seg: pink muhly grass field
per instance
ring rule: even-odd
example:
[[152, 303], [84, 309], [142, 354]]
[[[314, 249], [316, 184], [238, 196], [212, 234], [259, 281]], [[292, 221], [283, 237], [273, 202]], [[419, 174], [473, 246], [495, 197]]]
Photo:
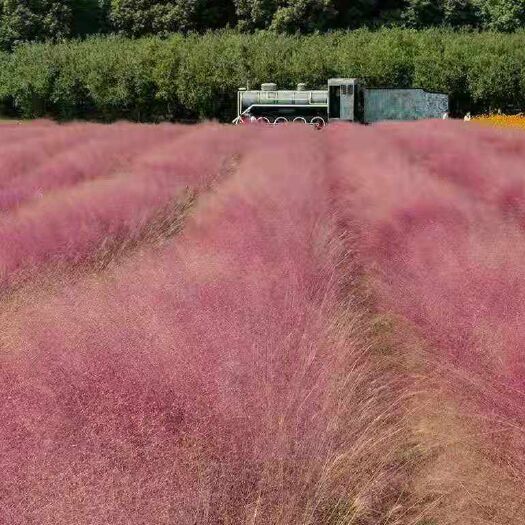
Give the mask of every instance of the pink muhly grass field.
[[[19, 307], [4, 321], [0, 441], [4, 450], [0, 457], [0, 519], [11, 524], [129, 523], [142, 524], [231, 523], [305, 524], [357, 519], [370, 524], [395, 511], [396, 494], [403, 479], [399, 458], [403, 425], [399, 418], [397, 379], [367, 361], [363, 333], [365, 325], [352, 297], [341, 297], [341, 265], [352, 271], [333, 221], [330, 192], [323, 172], [324, 156], [313, 130], [285, 129], [276, 134], [269, 130], [220, 132], [221, 145], [207, 151], [212, 160], [217, 150], [230, 152], [234, 144], [250, 144], [250, 133], [257, 133], [258, 144], [252, 143], [233, 172], [200, 200], [183, 233], [160, 249], [133, 256], [111, 271], [110, 280], [94, 276], [51, 297], [44, 295]], [[216, 129], [204, 127], [193, 135], [211, 145]], [[169, 164], [160, 157], [156, 169], [167, 169], [191, 151], [189, 144]], [[193, 163], [203, 170], [210, 164], [196, 158]], [[298, 139], [302, 146], [291, 151], [287, 144]]]
[[[0, 129], [8, 143], [0, 151], [10, 170], [0, 170], [0, 195], [15, 195], [0, 214], [0, 288], [5, 291], [22, 276], [31, 284], [0, 297], [0, 523], [18, 525], [123, 524], [287, 524], [433, 525], [434, 510], [442, 508], [440, 524], [508, 522], [493, 510], [499, 502], [479, 501], [469, 493], [473, 477], [447, 465], [433, 468], [451, 442], [438, 442], [428, 451], [421, 439], [419, 414], [437, 407], [414, 406], [425, 388], [431, 403], [441, 402], [432, 389], [443, 391], [465, 425], [466, 447], [491, 461], [521, 485], [525, 479], [525, 231], [524, 196], [525, 135], [442, 121], [365, 127], [336, 125], [319, 132], [296, 124], [273, 129], [258, 125], [236, 128], [210, 124], [195, 127], [118, 125], [114, 127], [74, 125], [69, 139], [63, 126], [40, 124]], [[375, 318], [387, 315], [414, 329], [421, 347], [409, 355], [413, 334], [400, 334], [385, 356], [377, 341]], [[476, 479], [480, 494], [491, 494], [499, 479], [484, 471]], [[469, 502], [461, 516], [446, 511], [454, 497], [452, 486]], [[191, 195], [182, 230], [171, 228], [179, 219], [172, 208]], [[170, 231], [159, 244], [144, 241], [150, 228]], [[523, 502], [517, 494], [511, 510], [519, 523]], [[37, 280], [51, 267], [52, 291]], [[111, 265], [86, 264], [108, 254], [115, 259]], [[34, 166], [27, 160], [33, 140], [38, 156]], [[407, 363], [417, 359], [417, 385]], [[70, 267], [79, 269], [76, 280], [67, 278]], [[120, 253], [127, 242], [139, 248]], [[437, 489], [424, 489], [430, 477]]]

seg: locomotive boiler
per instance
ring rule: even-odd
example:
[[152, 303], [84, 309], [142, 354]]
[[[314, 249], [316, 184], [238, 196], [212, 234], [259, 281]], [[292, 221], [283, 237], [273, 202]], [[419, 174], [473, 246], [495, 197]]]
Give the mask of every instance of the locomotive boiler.
[[334, 78], [328, 80], [327, 90], [308, 90], [305, 84], [298, 84], [296, 90], [279, 90], [275, 83], [263, 83], [260, 90], [239, 89], [237, 101], [237, 116], [233, 123], [238, 124], [257, 121], [272, 124], [291, 122], [299, 122], [311, 124], [319, 128], [324, 127], [325, 123], [340, 121], [367, 124], [385, 120], [416, 120], [448, 117], [449, 107], [449, 98], [447, 94], [429, 92], [418, 88], [368, 88], [357, 78]]

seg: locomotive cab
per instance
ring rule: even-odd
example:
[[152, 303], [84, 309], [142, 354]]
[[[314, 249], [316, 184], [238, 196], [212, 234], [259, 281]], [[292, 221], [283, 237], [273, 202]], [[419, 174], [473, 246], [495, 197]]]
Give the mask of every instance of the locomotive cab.
[[340, 121], [353, 122], [359, 119], [359, 102], [360, 92], [358, 79], [338, 78], [328, 80], [328, 117], [329, 121]]

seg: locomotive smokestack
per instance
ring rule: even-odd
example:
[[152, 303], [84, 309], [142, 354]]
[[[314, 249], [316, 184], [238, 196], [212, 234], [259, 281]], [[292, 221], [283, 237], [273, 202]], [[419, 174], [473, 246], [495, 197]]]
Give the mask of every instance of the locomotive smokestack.
[[306, 91], [306, 83], [298, 83], [297, 86], [297, 91]]
[[273, 83], [263, 83], [261, 86], [261, 91], [277, 91], [277, 84]]

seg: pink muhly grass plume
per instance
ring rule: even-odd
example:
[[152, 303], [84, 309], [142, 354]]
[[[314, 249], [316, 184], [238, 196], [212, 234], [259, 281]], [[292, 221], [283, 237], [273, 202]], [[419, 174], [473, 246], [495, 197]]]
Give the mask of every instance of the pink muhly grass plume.
[[[403, 425], [398, 413], [398, 391], [392, 376], [367, 362], [363, 334], [364, 324], [352, 298], [344, 296], [342, 283], [353, 267], [340, 242], [324, 166], [326, 160], [314, 130], [290, 128], [280, 130], [222, 131], [213, 147], [205, 148], [207, 159], [253, 141], [231, 174], [200, 199], [182, 235], [155, 252], [138, 254], [112, 270], [106, 279], [96, 277], [66, 288], [54, 298], [43, 296], [22, 306], [7, 321], [1, 365], [2, 382], [0, 478], [0, 519], [11, 524], [80, 524], [257, 523], [280, 524], [328, 523], [333, 519], [374, 524], [393, 512], [402, 476], [399, 467]], [[207, 170], [213, 164], [195, 153], [212, 144], [213, 126], [194, 132], [194, 143], [172, 156], [193, 156], [196, 167]], [[168, 158], [158, 160], [157, 175], [168, 166]]]

